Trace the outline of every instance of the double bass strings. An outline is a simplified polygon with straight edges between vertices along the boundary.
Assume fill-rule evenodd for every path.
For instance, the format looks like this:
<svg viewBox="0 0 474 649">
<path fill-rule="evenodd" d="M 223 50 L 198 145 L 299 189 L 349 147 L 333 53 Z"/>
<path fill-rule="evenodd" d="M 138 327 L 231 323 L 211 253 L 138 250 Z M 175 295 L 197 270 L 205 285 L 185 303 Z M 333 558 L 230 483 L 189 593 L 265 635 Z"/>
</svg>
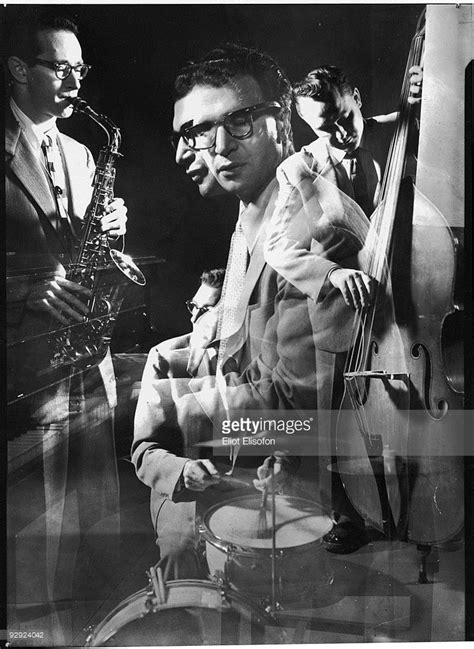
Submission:
<svg viewBox="0 0 474 649">
<path fill-rule="evenodd" d="M 406 152 L 411 112 L 411 105 L 409 101 L 410 85 L 409 71 L 412 67 L 421 63 L 424 45 L 424 25 L 420 28 L 422 16 L 417 27 L 417 33 L 413 37 L 405 72 L 395 133 L 392 139 L 389 152 L 378 205 L 372 217 L 365 248 L 369 252 L 368 274 L 376 280 L 375 294 L 372 307 L 356 313 L 350 349 L 346 363 L 345 374 L 344 397 L 347 389 L 359 428 L 366 440 L 370 441 L 370 429 L 363 405 L 366 382 L 368 378 L 362 379 L 363 368 L 367 366 L 371 336 L 377 307 L 380 303 L 380 297 L 383 291 L 383 306 L 391 295 L 389 264 L 397 204 Z"/>
</svg>

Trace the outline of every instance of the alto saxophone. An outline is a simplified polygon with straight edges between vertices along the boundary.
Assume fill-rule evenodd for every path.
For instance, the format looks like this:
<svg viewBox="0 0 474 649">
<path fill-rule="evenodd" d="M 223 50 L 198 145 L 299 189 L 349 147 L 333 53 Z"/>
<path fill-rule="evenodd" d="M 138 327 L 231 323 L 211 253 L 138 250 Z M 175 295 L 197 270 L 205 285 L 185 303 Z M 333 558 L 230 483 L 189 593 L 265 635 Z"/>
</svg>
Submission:
<svg viewBox="0 0 474 649">
<path fill-rule="evenodd" d="M 74 262 L 67 271 L 66 278 L 90 290 L 92 294 L 87 303 L 89 310 L 82 323 L 70 325 L 56 332 L 54 339 L 49 339 L 53 351 L 50 361 L 51 369 L 72 367 L 82 370 L 99 362 L 105 357 L 111 340 L 112 332 L 124 298 L 123 286 L 106 272 L 110 267 L 109 260 L 132 282 L 140 286 L 147 284 L 144 275 L 129 256 L 110 247 L 109 236 L 101 231 L 100 222 L 113 195 L 116 159 L 121 156 L 119 149 L 121 141 L 120 130 L 109 118 L 96 112 L 79 96 L 71 101 L 75 111 L 85 114 L 99 125 L 107 133 L 108 143 L 100 151 L 96 167 L 91 201 L 85 215 L 81 239 Z"/>
</svg>

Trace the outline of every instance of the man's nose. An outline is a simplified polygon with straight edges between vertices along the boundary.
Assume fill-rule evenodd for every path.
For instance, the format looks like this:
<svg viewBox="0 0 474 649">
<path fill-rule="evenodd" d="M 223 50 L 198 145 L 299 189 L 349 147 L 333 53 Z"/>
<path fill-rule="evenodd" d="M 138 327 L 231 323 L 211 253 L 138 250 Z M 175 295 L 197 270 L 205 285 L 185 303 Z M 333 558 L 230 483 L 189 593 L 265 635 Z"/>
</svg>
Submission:
<svg viewBox="0 0 474 649">
<path fill-rule="evenodd" d="M 74 89 L 78 89 L 81 87 L 80 72 L 73 69 L 72 68 L 70 75 L 67 77 L 66 82 L 68 88 Z"/>
<path fill-rule="evenodd" d="M 187 146 L 184 142 L 183 138 L 180 138 L 177 145 L 175 155 L 175 162 L 179 165 L 187 167 L 192 163 L 195 157 L 194 151 Z"/>
<path fill-rule="evenodd" d="M 201 308 L 195 307 L 194 308 L 190 319 L 193 324 L 194 324 L 201 314 Z"/>
<path fill-rule="evenodd" d="M 216 132 L 215 153 L 225 156 L 232 150 L 237 146 L 237 140 L 230 135 L 226 130 L 222 124 L 221 124 L 216 127 Z"/>
<path fill-rule="evenodd" d="M 205 313 L 208 311 L 209 307 L 206 305 L 199 307 L 195 306 L 191 315 L 191 322 L 194 323 Z"/>
</svg>

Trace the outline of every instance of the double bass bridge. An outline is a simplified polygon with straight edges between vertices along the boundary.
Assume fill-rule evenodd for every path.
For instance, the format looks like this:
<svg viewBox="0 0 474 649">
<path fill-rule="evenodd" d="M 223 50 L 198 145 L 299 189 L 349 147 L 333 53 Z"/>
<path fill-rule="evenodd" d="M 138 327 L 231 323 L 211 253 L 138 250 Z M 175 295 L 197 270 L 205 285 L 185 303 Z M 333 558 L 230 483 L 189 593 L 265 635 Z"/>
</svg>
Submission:
<svg viewBox="0 0 474 649">
<path fill-rule="evenodd" d="M 364 411 L 364 406 L 368 392 L 368 383 L 373 379 L 377 379 L 383 381 L 387 390 L 391 391 L 390 382 L 399 381 L 403 383 L 407 391 L 410 383 L 410 375 L 405 372 L 390 372 L 383 370 L 365 370 L 360 371 L 343 372 L 345 385 L 346 385 L 359 430 L 364 440 L 369 456 L 377 456 L 382 455 L 384 445 L 382 435 L 374 433 L 366 418 Z"/>
</svg>

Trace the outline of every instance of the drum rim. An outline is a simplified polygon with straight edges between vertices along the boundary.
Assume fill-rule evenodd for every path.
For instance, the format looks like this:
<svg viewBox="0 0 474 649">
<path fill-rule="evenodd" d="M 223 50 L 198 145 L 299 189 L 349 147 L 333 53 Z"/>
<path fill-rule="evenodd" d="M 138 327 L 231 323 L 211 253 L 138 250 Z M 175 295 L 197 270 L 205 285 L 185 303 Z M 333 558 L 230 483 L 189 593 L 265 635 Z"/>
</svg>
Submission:
<svg viewBox="0 0 474 649">
<path fill-rule="evenodd" d="M 271 633 L 276 637 L 280 635 L 282 643 L 287 641 L 287 634 L 278 619 L 252 598 L 245 597 L 231 585 L 223 586 L 213 581 L 194 579 L 181 579 L 166 582 L 165 587 L 171 590 L 175 590 L 185 586 L 211 590 L 217 592 L 224 592 L 225 596 L 229 597 L 231 606 L 233 601 L 247 612 L 255 614 L 255 621 L 262 626 L 268 625 L 272 627 Z M 85 647 L 102 646 L 93 644 L 102 630 L 110 624 L 116 615 L 125 609 L 129 605 L 138 601 L 143 597 L 145 602 L 150 595 L 146 587 L 130 595 L 120 602 L 98 623 L 94 627 L 85 642 Z M 143 614 L 126 621 L 123 625 L 116 628 L 114 632 L 106 636 L 102 642 L 106 642 L 127 624 L 145 617 L 153 611 L 145 610 Z M 171 609 L 182 608 L 179 606 L 161 605 L 157 604 L 157 611 Z M 201 606 L 199 602 L 191 605 L 186 603 L 183 608 L 192 606 L 205 609 L 218 610 L 212 607 Z"/>
<path fill-rule="evenodd" d="M 205 540 L 218 549 L 226 553 L 237 553 L 250 556 L 261 555 L 267 555 L 271 552 L 271 548 L 255 548 L 251 546 L 246 546 L 233 542 L 227 540 L 219 536 L 209 528 L 209 520 L 212 515 L 223 506 L 229 505 L 239 501 L 246 500 L 257 497 L 252 495 L 247 495 L 243 496 L 238 496 L 212 505 L 204 514 L 202 520 L 202 535 Z M 282 556 L 284 552 L 289 553 L 305 552 L 313 546 L 322 545 L 322 537 L 332 528 L 333 524 L 331 519 L 322 506 L 308 499 L 297 496 L 285 495 L 277 495 L 276 498 L 282 498 L 305 503 L 311 503 L 321 509 L 322 513 L 328 520 L 328 529 L 319 537 L 306 543 L 294 546 L 278 546 L 276 549 L 279 556 Z"/>
</svg>

